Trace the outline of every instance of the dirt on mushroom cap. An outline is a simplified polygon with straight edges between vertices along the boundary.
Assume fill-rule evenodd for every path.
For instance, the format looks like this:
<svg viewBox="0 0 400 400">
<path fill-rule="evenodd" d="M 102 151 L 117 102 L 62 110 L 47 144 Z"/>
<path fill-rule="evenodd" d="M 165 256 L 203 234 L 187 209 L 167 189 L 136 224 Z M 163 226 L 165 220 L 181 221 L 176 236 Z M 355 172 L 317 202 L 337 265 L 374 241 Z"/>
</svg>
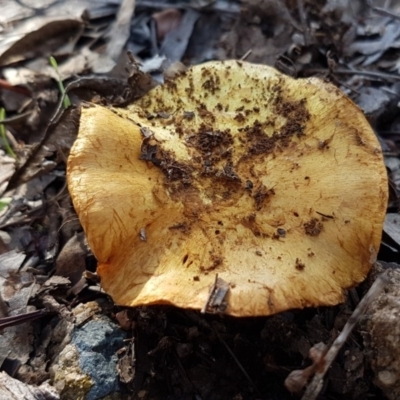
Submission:
<svg viewBox="0 0 400 400">
<path fill-rule="evenodd" d="M 104 288 L 118 304 L 133 306 L 147 304 L 172 304 L 183 308 L 203 309 L 216 275 L 229 284 L 224 312 L 236 316 L 268 315 L 292 308 L 336 304 L 343 300 L 343 291 L 364 279 L 378 250 L 387 200 L 387 178 L 378 141 L 361 111 L 337 88 L 316 78 L 294 80 L 269 67 L 234 61 L 209 63 L 191 68 L 184 74 L 154 89 L 127 109 L 108 109 L 95 105 L 83 109 L 78 138 L 71 152 L 68 164 L 68 184 L 74 204 L 92 249 L 99 262 L 98 270 Z"/>
</svg>

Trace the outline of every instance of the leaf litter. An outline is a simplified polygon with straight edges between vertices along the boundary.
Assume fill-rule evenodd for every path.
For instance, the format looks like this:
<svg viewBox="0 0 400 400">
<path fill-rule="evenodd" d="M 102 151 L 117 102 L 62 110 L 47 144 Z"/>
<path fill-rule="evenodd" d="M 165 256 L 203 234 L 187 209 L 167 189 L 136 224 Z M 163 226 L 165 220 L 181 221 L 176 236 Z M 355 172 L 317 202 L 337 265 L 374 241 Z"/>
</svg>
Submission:
<svg viewBox="0 0 400 400">
<path fill-rule="evenodd" d="M 217 399 L 293 399 L 283 382 L 293 370 L 311 371 L 303 380 L 303 391 L 318 369 L 311 366 L 325 363 L 325 351 L 319 343 L 330 345 L 340 336 L 347 321 L 358 322 L 329 368 L 319 399 L 396 398 L 400 376 L 395 363 L 389 366 L 377 355 L 394 344 L 385 340 L 389 328 L 392 333 L 399 326 L 389 325 L 390 315 L 399 311 L 393 296 L 382 293 L 366 312 L 367 316 L 355 320 L 350 317 L 380 272 L 386 271 L 392 277 L 386 291 L 391 292 L 399 266 L 400 131 L 398 122 L 399 80 L 400 7 L 392 1 L 277 0 L 160 2 L 145 1 L 72 1 L 8 2 L 1 16 L 3 29 L 0 34 L 0 101 L 6 112 L 4 127 L 17 158 L 9 157 L 1 141 L 0 160 L 0 308 L 2 389 L 11 400 L 23 392 L 26 398 L 66 398 L 67 389 L 55 385 L 51 367 L 57 365 L 57 356 L 83 324 L 100 314 L 106 316 L 127 331 L 129 338 L 118 350 L 118 372 L 123 383 L 118 389 L 121 394 L 148 399 L 180 398 Z M 362 108 L 380 140 L 390 181 L 390 196 L 381 247 L 369 278 L 357 288 L 350 290 L 345 303 L 335 307 L 286 312 L 268 318 L 236 319 L 181 310 L 165 306 L 129 309 L 116 306 L 102 291 L 95 273 L 96 262 L 87 245 L 65 186 L 65 163 L 76 134 L 78 107 L 84 100 L 102 104 L 126 104 L 145 93 L 163 78 L 162 71 L 177 61 L 188 67 L 211 59 L 243 58 L 251 62 L 274 65 L 299 77 L 319 76 L 337 85 Z M 48 61 L 51 55 L 57 59 L 59 71 L 74 105 L 64 112 L 56 80 Z M 152 76 L 140 71 L 140 64 L 147 65 Z M 123 8 L 129 18 L 121 18 Z"/>
</svg>

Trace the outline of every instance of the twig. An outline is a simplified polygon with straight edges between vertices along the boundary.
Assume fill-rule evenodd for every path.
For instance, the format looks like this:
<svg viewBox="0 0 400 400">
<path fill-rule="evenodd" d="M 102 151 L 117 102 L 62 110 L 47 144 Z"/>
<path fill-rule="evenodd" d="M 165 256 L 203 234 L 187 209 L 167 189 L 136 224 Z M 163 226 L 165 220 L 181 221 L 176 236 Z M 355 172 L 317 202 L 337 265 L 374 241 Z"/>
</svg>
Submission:
<svg viewBox="0 0 400 400">
<path fill-rule="evenodd" d="M 240 59 L 241 61 L 245 61 L 251 54 L 252 53 L 252 49 L 249 49 Z"/>
<path fill-rule="evenodd" d="M 229 3 L 217 2 L 213 1 L 213 2 L 204 6 L 197 6 L 187 1 L 183 1 L 174 3 L 174 8 L 186 10 L 189 9 L 213 11 L 217 12 L 221 12 L 229 14 L 240 14 L 240 8 L 239 4 Z M 143 0 L 137 0 L 137 7 L 151 8 L 158 9 L 163 9 L 170 8 L 171 4 L 165 1 Z"/>
<path fill-rule="evenodd" d="M 395 19 L 396 19 L 400 20 L 400 15 L 392 12 L 380 7 L 374 7 L 373 6 L 372 11 L 379 15 L 385 16 L 389 16 Z"/>
<path fill-rule="evenodd" d="M 400 75 L 385 73 L 381 72 L 367 71 L 359 70 L 337 69 L 333 72 L 336 74 L 347 75 L 345 74 L 353 75 L 357 75 L 369 77 L 373 78 L 386 79 L 392 79 L 397 81 L 400 80 Z M 314 74 L 319 73 L 323 73 L 325 74 L 329 72 L 328 69 L 322 68 L 314 68 L 310 69 L 307 69 L 306 72 Z"/>
<path fill-rule="evenodd" d="M 5 118 L 0 122 L 4 125 L 12 125 L 16 123 L 18 123 L 30 117 L 34 110 L 30 109 L 20 114 L 10 117 Z"/>
<path fill-rule="evenodd" d="M 347 89 L 354 93 L 355 93 L 360 96 L 361 94 L 360 92 L 349 85 L 343 82 L 336 77 L 334 75 L 334 70 L 329 76 L 338 86 L 342 86 Z"/>
<path fill-rule="evenodd" d="M 7 317 L 0 318 L 0 330 L 1 330 L 7 327 L 12 326 L 18 325 L 23 323 L 32 321 L 50 314 L 49 310 L 44 309 L 40 309 L 42 310 L 39 310 L 23 314 Z"/>
<path fill-rule="evenodd" d="M 317 370 L 316 374 L 314 376 L 301 400 L 315 400 L 322 389 L 323 383 L 323 378 L 342 347 L 358 321 L 372 301 L 382 290 L 389 280 L 387 271 L 378 277 L 365 296 L 360 302 L 347 322 L 339 336 L 338 336 L 325 356 L 321 361 L 321 368 Z"/>
<path fill-rule="evenodd" d="M 23 87 L 15 86 L 11 84 L 6 80 L 4 79 L 0 79 L 0 88 L 3 89 L 21 94 L 24 96 L 29 97 L 31 96 L 31 94 L 29 90 Z"/>
</svg>

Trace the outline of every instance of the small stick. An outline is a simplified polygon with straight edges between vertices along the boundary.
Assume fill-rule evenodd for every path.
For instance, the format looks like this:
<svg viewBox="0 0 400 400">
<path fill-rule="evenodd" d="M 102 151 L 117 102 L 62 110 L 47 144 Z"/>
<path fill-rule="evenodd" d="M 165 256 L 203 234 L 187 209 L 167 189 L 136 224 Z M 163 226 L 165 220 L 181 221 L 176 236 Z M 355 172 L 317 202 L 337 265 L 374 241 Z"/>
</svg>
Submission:
<svg viewBox="0 0 400 400">
<path fill-rule="evenodd" d="M 400 80 L 400 76 L 399 75 L 381 72 L 375 71 L 359 70 L 341 69 L 337 69 L 333 72 L 336 74 L 345 75 L 347 74 L 352 75 L 358 75 L 367 77 L 371 78 L 382 79 L 392 79 L 397 81 Z M 320 68 L 311 68 L 306 70 L 307 73 L 316 74 L 321 73 L 325 73 L 329 72 L 328 69 Z"/>
<path fill-rule="evenodd" d="M 392 12 L 380 7 L 373 7 L 372 10 L 374 12 L 377 14 L 384 16 L 389 16 L 395 19 L 400 20 L 400 15 Z"/>
<path fill-rule="evenodd" d="M 8 327 L 18 325 L 23 323 L 32 321 L 50 314 L 51 313 L 47 310 L 46 309 L 42 309 L 38 310 L 13 316 L 6 317 L 0 318 L 0 331 L 5 328 Z"/>
<path fill-rule="evenodd" d="M 382 290 L 389 280 L 387 271 L 378 277 L 367 293 L 360 302 L 347 322 L 339 336 L 338 336 L 325 356 L 320 363 L 321 368 L 317 371 L 305 392 L 301 400 L 315 400 L 321 391 L 323 384 L 323 379 L 326 373 L 350 334 L 362 315 L 363 315 L 370 304 Z"/>
<path fill-rule="evenodd" d="M 240 59 L 241 61 L 245 61 L 251 54 L 252 53 L 252 49 L 249 49 Z"/>
</svg>

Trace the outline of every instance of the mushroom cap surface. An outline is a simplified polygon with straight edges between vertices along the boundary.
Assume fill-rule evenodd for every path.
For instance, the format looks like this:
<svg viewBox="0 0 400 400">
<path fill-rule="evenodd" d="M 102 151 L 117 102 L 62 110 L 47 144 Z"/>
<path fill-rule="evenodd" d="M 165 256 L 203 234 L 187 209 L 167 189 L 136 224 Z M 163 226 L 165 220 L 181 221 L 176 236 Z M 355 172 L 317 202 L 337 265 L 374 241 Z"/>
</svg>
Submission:
<svg viewBox="0 0 400 400">
<path fill-rule="evenodd" d="M 68 184 L 74 205 L 98 263 L 102 286 L 117 304 L 131 306 L 158 304 L 169 304 L 184 308 L 204 309 L 217 276 L 227 287 L 227 292 L 217 310 L 236 316 L 271 315 L 288 309 L 337 304 L 344 300 L 344 290 L 362 281 L 370 269 L 379 248 L 388 194 L 386 172 L 378 140 L 359 108 L 337 88 L 316 78 L 292 79 L 267 66 L 226 60 L 195 66 L 175 79 L 155 88 L 126 109 L 110 109 L 95 105 L 83 107 L 78 136 L 68 159 Z"/>
</svg>

